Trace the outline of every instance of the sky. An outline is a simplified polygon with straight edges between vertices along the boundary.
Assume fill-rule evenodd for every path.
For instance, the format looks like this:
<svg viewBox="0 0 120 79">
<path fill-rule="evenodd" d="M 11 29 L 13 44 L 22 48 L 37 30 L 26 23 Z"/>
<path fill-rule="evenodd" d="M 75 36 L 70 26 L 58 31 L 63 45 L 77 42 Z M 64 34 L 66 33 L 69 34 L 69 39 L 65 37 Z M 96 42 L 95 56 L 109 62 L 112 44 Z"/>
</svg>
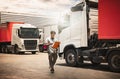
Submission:
<svg viewBox="0 0 120 79">
<path fill-rule="evenodd" d="M 50 16 L 54 15 L 53 16 L 61 12 L 65 12 L 69 11 L 69 7 L 70 8 L 72 4 L 76 3 L 77 1 L 81 1 L 79 0 L 0 0 L 0 11 L 12 12 L 23 13 L 33 14 L 44 15 L 49 15 L 47 16 L 52 15 Z"/>
</svg>

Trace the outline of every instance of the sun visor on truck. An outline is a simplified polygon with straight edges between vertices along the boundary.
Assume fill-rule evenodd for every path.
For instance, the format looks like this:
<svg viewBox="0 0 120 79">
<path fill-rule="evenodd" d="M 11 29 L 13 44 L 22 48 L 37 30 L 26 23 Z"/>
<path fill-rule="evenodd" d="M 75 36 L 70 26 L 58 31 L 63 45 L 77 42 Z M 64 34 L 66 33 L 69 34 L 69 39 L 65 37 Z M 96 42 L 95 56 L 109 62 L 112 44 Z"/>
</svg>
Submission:
<svg viewBox="0 0 120 79">
<path fill-rule="evenodd" d="M 82 11 L 85 4 L 84 3 L 83 1 L 82 3 L 80 3 L 73 7 L 71 9 L 72 12 L 77 11 Z M 86 1 L 86 4 L 90 7 L 88 8 L 93 8 L 98 9 L 98 2 L 88 1 Z"/>
</svg>

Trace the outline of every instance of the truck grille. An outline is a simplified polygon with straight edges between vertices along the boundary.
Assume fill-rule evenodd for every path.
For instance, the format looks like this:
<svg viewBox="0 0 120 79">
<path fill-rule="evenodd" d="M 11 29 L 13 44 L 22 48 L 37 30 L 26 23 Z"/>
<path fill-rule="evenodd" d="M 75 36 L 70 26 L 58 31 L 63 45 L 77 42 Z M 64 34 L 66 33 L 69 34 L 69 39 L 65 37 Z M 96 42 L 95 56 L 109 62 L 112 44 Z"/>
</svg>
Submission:
<svg viewBox="0 0 120 79">
<path fill-rule="evenodd" d="M 24 40 L 25 49 L 28 50 L 32 50 L 36 49 L 37 45 L 37 40 Z"/>
</svg>

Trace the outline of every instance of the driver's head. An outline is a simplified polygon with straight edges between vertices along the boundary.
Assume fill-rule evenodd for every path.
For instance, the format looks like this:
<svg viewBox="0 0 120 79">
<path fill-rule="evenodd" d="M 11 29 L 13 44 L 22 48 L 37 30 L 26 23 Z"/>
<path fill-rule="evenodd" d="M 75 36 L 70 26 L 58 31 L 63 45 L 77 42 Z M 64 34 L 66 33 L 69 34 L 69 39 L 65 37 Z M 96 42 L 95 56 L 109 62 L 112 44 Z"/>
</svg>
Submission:
<svg viewBox="0 0 120 79">
<path fill-rule="evenodd" d="M 51 38 L 54 38 L 56 33 L 55 31 L 51 31 L 50 34 L 51 34 Z"/>
</svg>

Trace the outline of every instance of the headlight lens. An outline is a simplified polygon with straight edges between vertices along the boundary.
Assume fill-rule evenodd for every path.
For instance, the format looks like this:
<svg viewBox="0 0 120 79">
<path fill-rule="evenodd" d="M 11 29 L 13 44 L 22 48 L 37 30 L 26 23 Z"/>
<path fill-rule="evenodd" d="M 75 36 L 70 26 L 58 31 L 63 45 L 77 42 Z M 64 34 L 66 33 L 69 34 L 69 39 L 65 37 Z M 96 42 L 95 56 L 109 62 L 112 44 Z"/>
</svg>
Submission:
<svg viewBox="0 0 120 79">
<path fill-rule="evenodd" d="M 23 44 L 22 43 L 22 48 L 25 48 Z"/>
</svg>

